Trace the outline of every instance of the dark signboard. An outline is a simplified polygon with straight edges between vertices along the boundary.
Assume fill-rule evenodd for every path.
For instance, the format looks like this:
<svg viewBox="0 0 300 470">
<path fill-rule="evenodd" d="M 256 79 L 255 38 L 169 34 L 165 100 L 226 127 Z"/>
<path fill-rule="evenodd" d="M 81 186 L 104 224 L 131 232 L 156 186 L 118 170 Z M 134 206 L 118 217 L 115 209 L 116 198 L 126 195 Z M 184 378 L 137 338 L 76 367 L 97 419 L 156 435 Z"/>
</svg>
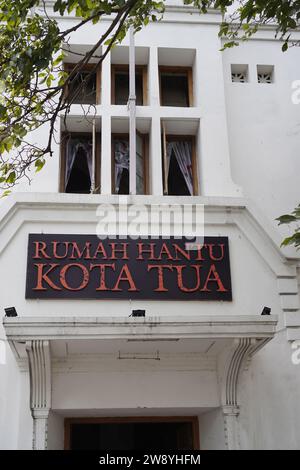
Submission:
<svg viewBox="0 0 300 470">
<path fill-rule="evenodd" d="M 165 300 L 175 299 L 180 300 L 232 300 L 228 237 L 206 237 L 203 244 L 191 244 L 191 240 L 170 238 L 139 238 L 135 240 L 130 238 L 100 239 L 95 235 L 71 235 L 29 234 L 26 291 L 26 298 L 54 299 L 142 299 Z"/>
</svg>

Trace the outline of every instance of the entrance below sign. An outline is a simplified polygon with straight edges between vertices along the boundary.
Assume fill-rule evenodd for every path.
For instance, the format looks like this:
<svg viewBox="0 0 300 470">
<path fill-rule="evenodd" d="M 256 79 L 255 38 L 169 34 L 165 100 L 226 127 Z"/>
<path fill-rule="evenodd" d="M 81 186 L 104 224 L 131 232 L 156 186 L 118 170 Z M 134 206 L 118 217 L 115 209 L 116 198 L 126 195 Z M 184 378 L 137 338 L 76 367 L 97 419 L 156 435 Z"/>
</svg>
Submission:
<svg viewBox="0 0 300 470">
<path fill-rule="evenodd" d="M 65 419 L 65 445 L 66 449 L 75 450 L 149 450 L 155 451 L 176 450 L 194 450 L 199 449 L 199 433 L 198 421 L 197 417 L 136 417 L 132 418 L 103 418 Z"/>
</svg>

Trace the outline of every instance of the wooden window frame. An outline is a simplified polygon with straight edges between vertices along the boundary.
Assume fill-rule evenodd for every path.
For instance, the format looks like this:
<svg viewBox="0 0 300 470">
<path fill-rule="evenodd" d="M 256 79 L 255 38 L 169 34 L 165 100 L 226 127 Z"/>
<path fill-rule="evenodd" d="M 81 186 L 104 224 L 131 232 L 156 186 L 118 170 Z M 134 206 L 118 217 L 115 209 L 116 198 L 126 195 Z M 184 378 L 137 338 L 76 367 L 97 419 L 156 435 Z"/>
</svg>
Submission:
<svg viewBox="0 0 300 470">
<path fill-rule="evenodd" d="M 135 70 L 136 73 L 141 71 L 142 73 L 142 84 L 143 88 L 142 93 L 142 107 L 143 106 L 147 105 L 148 93 L 148 74 L 147 69 L 148 69 L 147 65 L 136 65 Z M 112 64 L 111 67 L 111 103 L 112 105 L 116 105 L 115 100 L 115 76 L 116 72 L 121 71 L 123 72 L 127 70 L 129 75 L 129 65 L 125 64 Z M 141 106 L 141 105 L 137 105 L 137 106 Z"/>
<path fill-rule="evenodd" d="M 143 146 L 144 168 L 143 167 L 144 174 L 144 195 L 147 195 L 149 192 L 149 134 L 143 134 L 138 131 L 136 131 L 139 136 L 143 138 Z M 116 194 L 115 191 L 115 160 L 114 156 L 115 154 L 115 150 L 114 139 L 125 139 L 129 141 L 129 133 L 112 133 L 111 140 L 111 147 L 112 151 L 111 160 L 112 160 L 111 167 L 111 180 L 112 194 Z"/>
<path fill-rule="evenodd" d="M 193 450 L 200 450 L 199 422 L 197 416 L 136 416 L 132 417 L 104 417 L 82 418 L 65 418 L 64 423 L 64 450 L 70 450 L 71 442 L 71 424 L 98 424 L 105 423 L 103 424 L 113 423 L 117 424 L 122 423 L 166 423 L 179 422 L 190 423 L 192 424 L 193 442 Z"/>
<path fill-rule="evenodd" d="M 193 93 L 193 69 L 192 67 L 170 66 L 159 66 L 159 83 L 160 101 L 160 105 L 163 106 L 169 106 L 167 105 L 163 105 L 162 100 L 162 88 L 161 77 L 162 73 L 177 74 L 181 73 L 181 74 L 185 73 L 187 74 L 188 86 L 188 106 L 183 106 L 186 107 L 192 107 L 193 105 L 194 100 Z"/>
<path fill-rule="evenodd" d="M 95 71 L 96 75 L 96 100 L 95 105 L 99 105 L 101 102 L 101 66 L 99 65 L 96 69 Z M 64 70 L 68 73 L 72 72 L 72 70 L 76 67 L 77 63 L 64 63 Z M 81 72 L 86 72 L 94 70 L 96 66 L 96 64 L 87 64 L 82 68 Z M 92 106 L 94 105 L 92 104 L 88 104 L 88 103 L 85 105 Z M 66 93 L 67 94 L 68 93 L 68 89 Z"/>
<path fill-rule="evenodd" d="M 61 134 L 60 155 L 60 166 L 59 189 L 59 193 L 69 194 L 65 192 L 65 182 L 66 160 L 66 150 L 67 140 L 69 136 L 78 138 L 82 137 L 86 138 L 87 137 L 93 138 L 92 130 L 91 132 L 64 132 Z M 101 133 L 96 131 L 96 144 L 95 149 L 96 153 L 95 164 L 95 189 L 94 194 L 100 194 L 101 169 Z"/>
<path fill-rule="evenodd" d="M 192 161 L 192 167 L 193 189 L 193 194 L 190 196 L 198 196 L 199 194 L 198 169 L 197 160 L 196 143 L 196 139 L 194 135 L 183 135 L 167 134 L 165 131 L 165 127 L 163 123 L 162 129 L 163 127 L 162 140 L 163 144 L 162 157 L 163 181 L 163 194 L 168 196 L 168 183 L 166 171 L 166 144 L 168 141 L 175 140 L 190 141 L 192 146 L 192 153 L 191 157 Z"/>
</svg>

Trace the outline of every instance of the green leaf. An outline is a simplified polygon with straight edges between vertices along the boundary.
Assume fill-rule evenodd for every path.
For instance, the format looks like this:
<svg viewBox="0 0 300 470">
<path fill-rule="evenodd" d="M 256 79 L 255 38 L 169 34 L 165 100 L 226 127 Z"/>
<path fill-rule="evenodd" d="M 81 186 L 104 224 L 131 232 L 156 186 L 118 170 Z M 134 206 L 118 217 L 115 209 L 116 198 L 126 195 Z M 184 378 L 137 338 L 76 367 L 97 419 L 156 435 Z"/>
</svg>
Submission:
<svg viewBox="0 0 300 470">
<path fill-rule="evenodd" d="M 281 244 L 281 248 L 283 246 L 285 246 L 295 245 L 296 248 L 300 247 L 300 232 L 296 232 L 291 236 L 284 239 Z"/>
<path fill-rule="evenodd" d="M 7 138 L 3 140 L 3 143 L 6 151 L 9 152 L 13 147 L 14 142 L 13 137 L 7 137 Z"/>
<path fill-rule="evenodd" d="M 35 161 L 36 173 L 38 172 L 44 167 L 45 163 L 45 159 L 39 159 Z"/>
<path fill-rule="evenodd" d="M 275 219 L 275 220 L 279 221 L 279 224 L 277 225 L 288 224 L 297 220 L 297 218 L 296 217 L 292 215 L 286 214 L 287 215 L 283 215 Z"/>
<path fill-rule="evenodd" d="M 46 83 L 47 87 L 51 87 L 52 81 L 52 80 L 51 76 L 48 76 L 46 80 Z"/>
<path fill-rule="evenodd" d="M 293 210 L 295 211 L 292 211 L 292 214 L 296 216 L 296 217 L 300 219 L 300 205 Z"/>
<path fill-rule="evenodd" d="M 3 198 L 8 196 L 11 192 L 11 190 L 5 190 L 1 195 L 0 199 L 1 198 Z"/>
<path fill-rule="evenodd" d="M 8 176 L 6 179 L 6 183 L 11 184 L 13 184 L 15 182 L 16 178 L 16 172 L 14 171 L 12 171 Z"/>
</svg>

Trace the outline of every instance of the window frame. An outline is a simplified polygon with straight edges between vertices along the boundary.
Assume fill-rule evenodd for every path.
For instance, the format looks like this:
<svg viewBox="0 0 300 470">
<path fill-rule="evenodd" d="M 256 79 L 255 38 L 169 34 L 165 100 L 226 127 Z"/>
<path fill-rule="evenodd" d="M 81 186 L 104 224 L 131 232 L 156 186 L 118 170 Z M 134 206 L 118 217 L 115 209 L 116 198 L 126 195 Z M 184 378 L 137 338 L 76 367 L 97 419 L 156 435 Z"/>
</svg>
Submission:
<svg viewBox="0 0 300 470">
<path fill-rule="evenodd" d="M 89 137 L 93 138 L 93 132 L 62 132 L 61 136 L 60 147 L 60 157 L 59 180 L 59 192 L 66 194 L 75 194 L 73 193 L 67 193 L 65 190 L 65 183 L 66 161 L 66 150 L 67 140 L 68 136 L 73 136 L 77 138 L 84 137 L 84 138 Z M 95 162 L 95 189 L 93 194 L 97 194 L 101 193 L 100 183 L 101 181 L 101 133 L 96 131 L 96 136 L 95 151 L 96 155 Z M 83 194 L 82 192 L 77 194 Z"/>
<path fill-rule="evenodd" d="M 98 65 L 95 71 L 96 75 L 96 100 L 95 104 L 86 103 L 82 103 L 78 105 L 85 105 L 90 106 L 97 105 L 101 104 L 101 67 L 102 66 Z M 68 73 L 72 72 L 72 70 L 78 65 L 75 63 L 64 63 L 64 71 Z M 80 72 L 89 72 L 96 68 L 96 64 L 86 64 L 82 69 Z M 68 94 L 68 88 L 67 86 L 66 95 L 67 96 Z M 75 103 L 73 104 L 77 104 L 79 103 Z"/>
<path fill-rule="evenodd" d="M 143 140 L 143 147 L 144 165 L 143 169 L 144 173 L 144 195 L 149 195 L 149 134 L 144 134 L 137 131 L 136 132 Z M 112 194 L 116 194 L 115 189 L 115 158 L 114 160 L 115 150 L 114 139 L 129 139 L 129 133 L 112 133 L 111 136 L 111 182 Z"/>
<path fill-rule="evenodd" d="M 162 141 L 162 159 L 163 181 L 163 195 L 168 195 L 168 180 L 166 172 L 166 145 L 168 141 L 176 140 L 181 141 L 187 141 L 191 142 L 192 152 L 191 154 L 192 166 L 193 194 L 189 196 L 199 196 L 198 166 L 197 162 L 196 141 L 196 136 L 192 135 L 185 135 L 167 134 L 165 131 L 165 127 L 163 124 Z"/>
<path fill-rule="evenodd" d="M 171 107 L 178 107 L 182 108 L 193 107 L 194 98 L 193 93 L 193 68 L 191 67 L 173 66 L 159 66 L 159 84 L 160 102 L 160 106 L 166 106 L 170 107 L 170 106 L 171 105 L 164 105 L 163 103 L 162 90 L 162 85 L 161 76 L 163 72 L 171 74 L 173 73 L 175 75 L 181 73 L 186 73 L 187 77 L 188 85 L 188 106 L 171 106 Z"/>
<path fill-rule="evenodd" d="M 111 105 L 125 106 L 116 104 L 115 99 L 115 78 L 116 72 L 121 71 L 121 72 L 128 71 L 129 76 L 129 64 L 111 64 Z M 139 106 L 147 106 L 148 88 L 148 69 L 147 65 L 135 65 L 135 73 L 142 71 L 142 88 L 143 86 L 142 95 L 142 105 L 136 105 Z"/>
</svg>

